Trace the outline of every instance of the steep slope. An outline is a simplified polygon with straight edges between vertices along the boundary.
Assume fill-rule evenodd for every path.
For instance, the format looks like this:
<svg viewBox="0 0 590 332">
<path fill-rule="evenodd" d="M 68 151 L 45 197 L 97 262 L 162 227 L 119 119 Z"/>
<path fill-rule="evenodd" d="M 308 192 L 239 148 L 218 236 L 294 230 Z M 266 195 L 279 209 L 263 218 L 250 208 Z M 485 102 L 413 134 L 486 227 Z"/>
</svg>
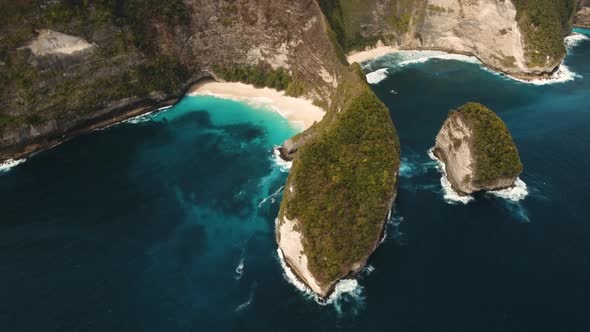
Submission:
<svg viewBox="0 0 590 332">
<path fill-rule="evenodd" d="M 513 186 L 523 167 L 519 157 L 517 149 L 505 124 L 493 111 L 478 103 L 467 103 L 454 111 L 450 112 L 436 138 L 434 153 L 444 164 L 448 179 L 454 190 L 462 194 L 470 194 L 478 191 L 503 189 Z"/>
<path fill-rule="evenodd" d="M 340 0 L 323 0 L 322 7 L 347 51 L 373 46 L 379 40 L 388 45 L 406 49 L 432 49 L 472 55 L 476 56 L 485 64 L 500 71 L 524 78 L 543 76 L 553 72 L 566 54 L 562 39 L 570 32 L 576 0 L 390 0 L 348 1 Z"/>
</svg>

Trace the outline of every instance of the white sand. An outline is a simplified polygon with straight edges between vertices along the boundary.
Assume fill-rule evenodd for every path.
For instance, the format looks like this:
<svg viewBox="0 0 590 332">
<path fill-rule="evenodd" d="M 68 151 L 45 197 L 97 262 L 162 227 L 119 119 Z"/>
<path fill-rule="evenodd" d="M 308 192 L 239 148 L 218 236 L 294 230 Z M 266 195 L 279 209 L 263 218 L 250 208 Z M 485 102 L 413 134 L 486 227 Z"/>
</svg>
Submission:
<svg viewBox="0 0 590 332">
<path fill-rule="evenodd" d="M 189 91 L 188 95 L 210 95 L 234 100 L 243 101 L 256 106 L 261 106 L 277 112 L 289 121 L 304 130 L 322 119 L 325 113 L 320 107 L 313 105 L 312 101 L 302 98 L 297 98 L 286 96 L 284 92 L 280 92 L 274 89 L 266 88 L 257 88 L 251 85 L 241 83 L 217 82 L 204 82 L 195 84 Z"/>
<path fill-rule="evenodd" d="M 392 53 L 397 51 L 398 48 L 391 46 L 385 46 L 380 40 L 374 48 L 366 49 L 363 51 L 354 51 L 348 54 L 347 57 L 348 62 L 351 63 L 355 62 L 360 63 Z"/>
</svg>

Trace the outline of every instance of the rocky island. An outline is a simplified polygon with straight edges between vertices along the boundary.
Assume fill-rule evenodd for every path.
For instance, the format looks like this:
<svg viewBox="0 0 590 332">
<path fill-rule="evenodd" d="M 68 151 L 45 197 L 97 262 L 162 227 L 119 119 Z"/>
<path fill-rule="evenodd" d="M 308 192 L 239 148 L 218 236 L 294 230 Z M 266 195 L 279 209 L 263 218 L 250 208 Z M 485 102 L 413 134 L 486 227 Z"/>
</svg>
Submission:
<svg viewBox="0 0 590 332">
<path fill-rule="evenodd" d="M 460 194 L 469 194 L 480 191 L 489 190 L 497 190 L 512 187 L 523 169 L 517 149 L 505 124 L 493 111 L 483 105 L 476 103 L 468 103 L 450 112 L 437 136 L 434 151 L 435 156 L 444 163 L 446 175 L 454 190 Z"/>
</svg>

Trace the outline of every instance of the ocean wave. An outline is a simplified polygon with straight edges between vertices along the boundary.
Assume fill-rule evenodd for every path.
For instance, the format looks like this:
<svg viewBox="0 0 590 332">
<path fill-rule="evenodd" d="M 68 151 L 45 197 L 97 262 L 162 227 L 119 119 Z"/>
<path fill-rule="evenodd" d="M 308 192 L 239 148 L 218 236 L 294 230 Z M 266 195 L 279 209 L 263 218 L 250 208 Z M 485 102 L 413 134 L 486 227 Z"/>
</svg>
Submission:
<svg viewBox="0 0 590 332">
<path fill-rule="evenodd" d="M 277 252 L 280 264 L 283 270 L 283 276 L 287 282 L 294 286 L 303 294 L 306 299 L 313 300 L 321 306 L 333 305 L 338 313 L 342 313 L 342 304 L 345 302 L 352 302 L 358 304 L 364 303 L 363 288 L 356 279 L 342 279 L 338 281 L 332 294 L 326 299 L 320 297 L 312 291 L 302 282 L 296 276 L 291 269 L 286 263 L 281 249 L 277 247 Z"/>
<path fill-rule="evenodd" d="M 265 203 L 269 201 L 273 204 L 276 202 L 276 198 L 280 195 L 284 187 L 285 186 L 282 186 L 272 194 L 270 196 L 266 197 L 259 202 L 258 207 L 259 208 L 261 208 Z"/>
<path fill-rule="evenodd" d="M 273 150 L 273 155 L 272 159 L 274 164 L 280 168 L 281 172 L 288 173 L 292 166 L 292 161 L 286 161 L 282 159 L 280 155 L 279 146 L 275 146 Z"/>
<path fill-rule="evenodd" d="M 564 41 L 567 48 L 578 46 L 582 41 L 586 40 L 590 40 L 590 37 L 584 34 L 574 32 L 570 35 L 565 38 Z"/>
<path fill-rule="evenodd" d="M 173 106 L 165 106 L 143 114 L 128 119 L 122 122 L 125 122 L 123 123 L 136 124 L 151 121 L 159 112 L 170 109 Z"/>
<path fill-rule="evenodd" d="M 440 181 L 443 191 L 443 197 L 448 203 L 455 204 L 461 203 L 466 204 L 470 202 L 475 199 L 473 197 L 468 195 L 464 196 L 457 193 L 452 187 L 451 183 L 448 181 L 447 176 L 445 164 L 437 158 L 434 154 L 434 149 L 432 148 L 428 150 L 428 156 L 433 160 L 437 162 L 437 168 L 442 174 Z"/>
<path fill-rule="evenodd" d="M 3 162 L 0 162 L 0 173 L 8 172 L 9 171 L 13 168 L 20 164 L 24 163 L 27 160 L 23 158 L 24 159 L 19 159 L 15 160 L 13 159 L 9 159 Z"/>
<path fill-rule="evenodd" d="M 366 75 L 367 82 L 370 84 L 376 84 L 387 78 L 388 73 L 388 69 L 386 68 L 382 68 L 371 72 L 367 74 Z"/>
<path fill-rule="evenodd" d="M 503 190 L 489 191 L 488 193 L 495 196 L 509 200 L 514 202 L 518 202 L 524 199 L 528 196 L 529 192 L 528 192 L 526 183 L 519 178 L 518 177 L 512 188 L 502 189 Z"/>
</svg>

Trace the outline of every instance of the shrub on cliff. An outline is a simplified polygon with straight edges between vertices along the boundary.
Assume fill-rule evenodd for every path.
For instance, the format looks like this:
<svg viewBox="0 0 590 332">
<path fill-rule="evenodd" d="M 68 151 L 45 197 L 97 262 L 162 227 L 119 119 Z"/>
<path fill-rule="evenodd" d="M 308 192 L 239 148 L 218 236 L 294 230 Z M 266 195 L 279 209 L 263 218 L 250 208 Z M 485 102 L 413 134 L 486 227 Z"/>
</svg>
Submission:
<svg viewBox="0 0 590 332">
<path fill-rule="evenodd" d="M 476 165 L 476 169 L 474 183 L 479 186 L 484 187 L 500 178 L 512 178 L 518 176 L 522 171 L 523 167 L 519 157 L 517 149 L 507 128 L 503 121 L 491 110 L 482 104 L 476 103 L 467 103 L 459 108 L 456 112 L 473 128 L 474 136 L 473 151 Z"/>
<path fill-rule="evenodd" d="M 396 175 L 399 168 L 399 142 L 387 108 L 375 95 L 362 78 L 358 64 L 350 70 L 339 88 L 335 103 L 316 128 L 317 134 L 300 149 L 293 165 L 289 182 L 295 189 L 295 195 L 286 192 L 282 209 L 289 219 L 297 219 L 303 225 L 304 247 L 308 259 L 308 267 L 318 281 L 328 283 L 347 274 L 354 263 L 360 262 L 370 254 L 378 240 L 392 199 L 395 193 Z"/>
</svg>

